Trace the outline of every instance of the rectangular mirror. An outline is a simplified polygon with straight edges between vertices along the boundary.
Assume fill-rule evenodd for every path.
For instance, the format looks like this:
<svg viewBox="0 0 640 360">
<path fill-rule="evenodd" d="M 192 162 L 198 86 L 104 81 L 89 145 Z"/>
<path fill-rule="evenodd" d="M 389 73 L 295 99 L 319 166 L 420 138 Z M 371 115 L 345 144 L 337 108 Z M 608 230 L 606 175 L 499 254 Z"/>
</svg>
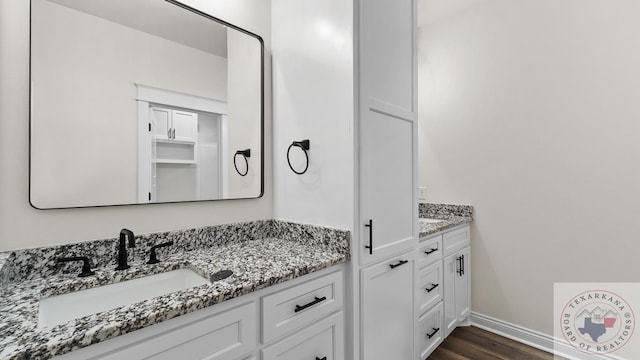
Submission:
<svg viewBox="0 0 640 360">
<path fill-rule="evenodd" d="M 263 42 L 259 36 L 174 1 L 150 0 L 31 0 L 30 202 L 34 208 L 43 209 L 250 198 L 263 196 Z"/>
</svg>

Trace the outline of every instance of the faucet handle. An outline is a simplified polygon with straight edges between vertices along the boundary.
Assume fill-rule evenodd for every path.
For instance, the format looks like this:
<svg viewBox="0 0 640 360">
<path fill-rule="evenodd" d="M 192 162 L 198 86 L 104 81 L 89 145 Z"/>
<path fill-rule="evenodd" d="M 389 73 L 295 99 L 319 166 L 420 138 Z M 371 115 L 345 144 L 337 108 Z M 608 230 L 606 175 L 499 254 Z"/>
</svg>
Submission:
<svg viewBox="0 0 640 360">
<path fill-rule="evenodd" d="M 73 257 L 69 257 L 57 258 L 55 262 L 60 263 L 78 261 L 83 261 L 82 271 L 81 272 L 78 276 L 79 277 L 85 277 L 90 276 L 95 274 L 96 273 L 92 271 L 90 267 L 90 262 L 88 257 L 86 256 L 77 256 Z"/>
<path fill-rule="evenodd" d="M 155 264 L 160 262 L 161 261 L 157 259 L 156 250 L 156 249 L 169 246 L 171 246 L 175 243 L 172 241 L 168 241 L 170 242 L 163 243 L 156 245 L 152 246 L 150 250 L 150 260 L 146 263 L 149 264 Z"/>
</svg>

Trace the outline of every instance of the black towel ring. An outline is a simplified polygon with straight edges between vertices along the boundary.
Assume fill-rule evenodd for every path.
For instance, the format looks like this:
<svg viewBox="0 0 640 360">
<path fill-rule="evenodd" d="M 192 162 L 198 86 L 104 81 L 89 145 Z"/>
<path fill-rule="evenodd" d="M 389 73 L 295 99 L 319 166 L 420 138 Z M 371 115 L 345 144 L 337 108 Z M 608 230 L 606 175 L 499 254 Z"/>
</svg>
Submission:
<svg viewBox="0 0 640 360">
<path fill-rule="evenodd" d="M 246 149 L 244 150 L 240 150 L 236 151 L 236 152 L 233 159 L 235 169 L 237 173 L 241 176 L 246 176 L 248 173 L 249 167 L 248 160 L 247 158 L 251 157 L 251 151 L 250 149 Z M 246 165 L 246 169 L 244 173 L 241 172 L 238 168 L 236 161 L 236 159 L 238 155 L 242 155 Z"/>
<path fill-rule="evenodd" d="M 309 159 L 308 152 L 307 152 L 310 148 L 310 142 L 307 138 L 306 140 L 299 141 L 295 141 L 288 147 L 287 154 L 287 158 L 288 164 L 291 170 L 295 173 L 299 175 L 305 174 L 308 169 L 309 165 Z M 293 147 L 297 147 L 301 148 L 304 152 L 306 159 L 306 165 L 304 169 L 300 172 L 296 171 L 293 167 L 290 161 L 290 151 Z"/>
</svg>

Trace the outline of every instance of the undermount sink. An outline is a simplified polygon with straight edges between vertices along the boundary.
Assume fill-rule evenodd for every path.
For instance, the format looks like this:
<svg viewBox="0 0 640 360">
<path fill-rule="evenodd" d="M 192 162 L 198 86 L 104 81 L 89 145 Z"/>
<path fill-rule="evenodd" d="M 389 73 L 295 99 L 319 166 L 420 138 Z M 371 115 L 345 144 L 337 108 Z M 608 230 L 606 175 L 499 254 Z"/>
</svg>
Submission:
<svg viewBox="0 0 640 360">
<path fill-rule="evenodd" d="M 112 284 L 75 292 L 41 299 L 39 303 L 39 312 L 38 327 L 51 327 L 74 319 L 123 306 L 146 300 L 151 298 L 210 283 L 207 279 L 188 269 L 181 269 Z"/>
<path fill-rule="evenodd" d="M 444 221 L 446 220 L 439 219 L 421 218 L 419 220 L 424 223 L 431 224 L 439 223 Z"/>
</svg>

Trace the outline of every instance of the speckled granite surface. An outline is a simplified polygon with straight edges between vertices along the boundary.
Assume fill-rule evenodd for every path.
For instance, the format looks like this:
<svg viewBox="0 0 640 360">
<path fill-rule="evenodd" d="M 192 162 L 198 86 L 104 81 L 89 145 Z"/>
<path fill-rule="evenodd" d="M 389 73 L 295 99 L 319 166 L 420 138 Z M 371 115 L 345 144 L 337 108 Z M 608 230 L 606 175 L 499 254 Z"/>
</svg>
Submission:
<svg viewBox="0 0 640 360">
<path fill-rule="evenodd" d="M 419 237 L 423 238 L 460 225 L 472 222 L 473 220 L 472 216 L 473 210 L 472 206 L 468 205 L 433 204 L 430 203 L 419 203 Z M 443 220 L 438 222 L 434 222 L 424 219 L 432 219 Z"/>
<path fill-rule="evenodd" d="M 96 275 L 80 279 L 74 269 L 56 269 L 48 263 L 64 252 L 59 247 L 11 252 L 4 265 L 12 267 L 4 279 L 10 281 L 0 285 L 0 359 L 45 359 L 77 349 L 239 296 L 319 270 L 348 260 L 349 231 L 270 220 L 259 221 L 141 236 L 140 241 L 163 242 L 173 238 L 177 245 L 157 254 L 162 263 L 146 266 L 146 252 L 139 252 L 132 256 L 131 269 L 114 272 L 111 259 L 95 261 L 108 265 L 95 268 Z M 219 270 L 233 270 L 233 275 L 223 280 L 157 297 L 134 304 L 91 315 L 49 328 L 39 328 L 37 324 L 40 298 L 168 271 L 187 267 L 208 278 Z M 115 251 L 108 239 L 97 242 L 67 245 L 67 251 L 86 250 L 92 246 L 103 247 L 115 258 Z M 29 254 L 34 254 L 39 261 L 37 265 L 32 265 L 25 271 L 15 268 L 27 263 Z"/>
</svg>

